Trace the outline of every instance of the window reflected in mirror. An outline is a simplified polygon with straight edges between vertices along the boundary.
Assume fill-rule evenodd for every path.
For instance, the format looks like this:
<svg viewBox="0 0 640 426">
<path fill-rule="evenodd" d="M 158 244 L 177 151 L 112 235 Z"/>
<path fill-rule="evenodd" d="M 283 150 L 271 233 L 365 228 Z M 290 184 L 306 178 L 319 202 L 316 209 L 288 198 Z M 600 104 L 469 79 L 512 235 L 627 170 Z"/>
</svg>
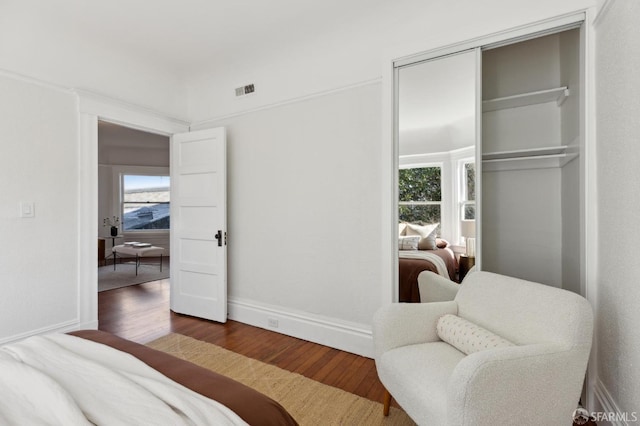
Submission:
<svg viewBox="0 0 640 426">
<path fill-rule="evenodd" d="M 458 253 L 464 252 L 468 237 L 468 225 L 463 233 L 463 221 L 476 221 L 476 170 L 475 166 L 476 148 L 476 64 L 477 56 L 475 50 L 462 53 L 426 60 L 397 68 L 398 107 L 397 130 L 399 160 L 398 181 L 398 216 L 400 222 L 425 226 L 436 226 L 438 237 L 458 247 Z"/>
</svg>

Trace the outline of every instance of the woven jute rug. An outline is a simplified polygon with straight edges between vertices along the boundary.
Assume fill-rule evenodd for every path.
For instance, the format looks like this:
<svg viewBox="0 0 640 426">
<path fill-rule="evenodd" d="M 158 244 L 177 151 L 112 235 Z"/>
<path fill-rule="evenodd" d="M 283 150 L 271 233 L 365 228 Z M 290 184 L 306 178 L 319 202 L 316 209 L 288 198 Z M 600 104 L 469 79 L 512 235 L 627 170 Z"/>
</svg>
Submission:
<svg viewBox="0 0 640 426">
<path fill-rule="evenodd" d="M 382 404 L 318 382 L 295 373 L 241 355 L 212 344 L 178 334 L 170 334 L 148 344 L 148 346 L 175 356 L 229 377 L 259 391 L 277 401 L 302 425 L 416 425 L 402 410 L 392 407 L 389 417 L 384 417 L 382 413 Z"/>
</svg>

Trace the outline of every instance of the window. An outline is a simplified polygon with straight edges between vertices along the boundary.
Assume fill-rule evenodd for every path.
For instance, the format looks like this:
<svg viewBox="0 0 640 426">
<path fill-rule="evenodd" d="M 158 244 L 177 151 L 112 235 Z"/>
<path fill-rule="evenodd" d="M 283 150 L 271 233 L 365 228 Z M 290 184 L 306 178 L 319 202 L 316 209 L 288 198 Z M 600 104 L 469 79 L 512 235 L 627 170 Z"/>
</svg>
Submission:
<svg viewBox="0 0 640 426">
<path fill-rule="evenodd" d="M 430 166 L 428 167 L 420 167 L 401 169 L 399 171 L 399 220 L 404 222 L 421 223 L 427 224 L 441 222 L 441 166 Z"/>
<path fill-rule="evenodd" d="M 145 230 L 170 230 L 170 177 L 165 175 L 146 175 L 122 174 L 122 192 L 121 197 L 122 203 L 123 231 Z"/>
<path fill-rule="evenodd" d="M 463 174 L 461 182 L 462 182 L 461 207 L 461 218 L 465 220 L 475 220 L 475 163 L 472 161 L 465 161 L 461 169 Z"/>
</svg>

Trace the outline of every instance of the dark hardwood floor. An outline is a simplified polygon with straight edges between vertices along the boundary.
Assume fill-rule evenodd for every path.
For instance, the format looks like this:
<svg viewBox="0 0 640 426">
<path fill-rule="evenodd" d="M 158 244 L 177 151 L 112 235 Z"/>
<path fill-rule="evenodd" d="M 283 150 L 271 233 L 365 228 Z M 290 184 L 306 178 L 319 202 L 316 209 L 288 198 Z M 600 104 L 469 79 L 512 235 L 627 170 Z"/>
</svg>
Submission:
<svg viewBox="0 0 640 426">
<path fill-rule="evenodd" d="M 172 332 L 178 333 L 218 345 L 235 352 L 303 375 L 312 379 L 382 403 L 384 389 L 377 376 L 374 361 L 370 359 L 234 321 L 223 324 L 173 313 L 169 308 L 169 280 L 162 280 L 99 293 L 99 328 L 130 340 L 144 344 Z M 596 422 L 589 422 L 586 426 L 595 426 Z M 394 400 L 393 406 L 398 407 Z"/>
<path fill-rule="evenodd" d="M 218 345 L 235 352 L 279 367 L 375 401 L 382 402 L 384 389 L 377 376 L 374 361 L 370 359 L 234 321 L 223 324 L 172 313 L 169 308 L 169 280 L 162 280 L 99 293 L 99 328 L 130 340 L 144 344 L 172 332 L 178 333 Z"/>
</svg>

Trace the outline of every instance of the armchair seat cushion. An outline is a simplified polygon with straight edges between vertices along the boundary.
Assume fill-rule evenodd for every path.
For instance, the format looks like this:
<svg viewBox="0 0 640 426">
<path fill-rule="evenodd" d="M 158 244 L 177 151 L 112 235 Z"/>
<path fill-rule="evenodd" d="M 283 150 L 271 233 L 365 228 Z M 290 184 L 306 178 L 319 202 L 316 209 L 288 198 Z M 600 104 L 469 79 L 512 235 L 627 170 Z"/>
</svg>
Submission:
<svg viewBox="0 0 640 426">
<path fill-rule="evenodd" d="M 456 366 L 466 355 L 445 342 L 434 342 L 417 344 L 399 347 L 384 353 L 377 362 L 378 373 L 387 390 L 395 397 L 397 401 L 402 401 L 402 408 L 406 411 L 414 414 L 421 413 L 420 417 L 415 415 L 414 420 L 421 419 L 424 423 L 437 424 L 446 424 L 447 387 Z"/>
</svg>

